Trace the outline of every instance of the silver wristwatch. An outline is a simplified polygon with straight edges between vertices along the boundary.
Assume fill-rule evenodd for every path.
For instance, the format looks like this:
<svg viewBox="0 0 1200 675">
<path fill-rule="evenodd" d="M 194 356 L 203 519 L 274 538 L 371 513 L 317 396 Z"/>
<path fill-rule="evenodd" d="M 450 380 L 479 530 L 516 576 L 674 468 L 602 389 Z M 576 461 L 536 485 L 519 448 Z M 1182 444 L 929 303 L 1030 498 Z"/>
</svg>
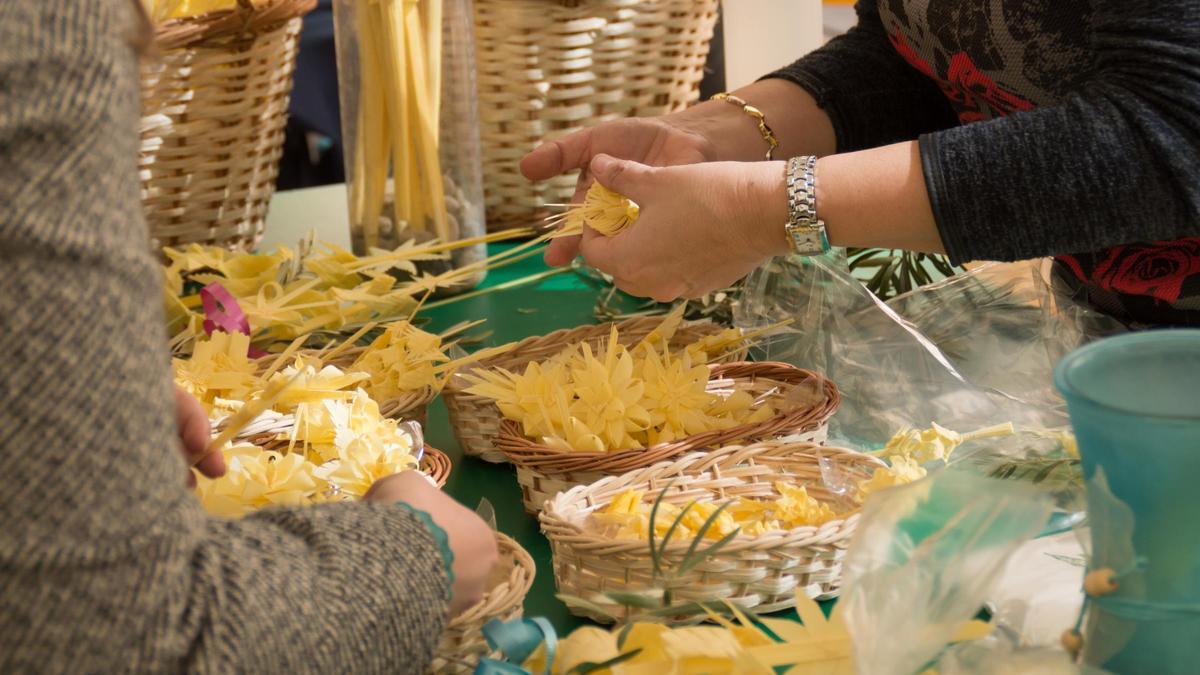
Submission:
<svg viewBox="0 0 1200 675">
<path fill-rule="evenodd" d="M 816 178 L 815 171 L 817 159 L 815 156 L 792 157 L 787 163 L 786 174 L 786 182 L 788 201 L 788 218 L 785 229 L 792 252 L 799 255 L 811 256 L 827 253 L 830 249 L 824 222 L 818 218 L 816 207 Z"/>
</svg>

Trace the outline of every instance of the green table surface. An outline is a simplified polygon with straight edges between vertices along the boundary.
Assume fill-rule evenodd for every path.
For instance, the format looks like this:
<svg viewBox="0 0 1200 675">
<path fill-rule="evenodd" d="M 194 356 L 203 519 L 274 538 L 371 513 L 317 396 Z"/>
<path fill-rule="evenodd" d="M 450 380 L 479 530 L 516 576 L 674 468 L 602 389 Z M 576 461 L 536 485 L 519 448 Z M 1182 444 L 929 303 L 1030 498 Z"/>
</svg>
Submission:
<svg viewBox="0 0 1200 675">
<path fill-rule="evenodd" d="M 514 469 L 508 464 L 493 464 L 471 457 L 464 457 L 451 429 L 445 405 L 438 399 L 430 406 L 425 433 L 429 443 L 447 453 L 453 460 L 453 470 L 444 490 L 472 509 L 485 497 L 494 507 L 498 529 L 514 538 L 530 553 L 537 566 L 537 575 L 525 603 L 525 615 L 546 617 L 561 635 L 586 622 L 570 614 L 564 604 L 556 598 L 549 544 L 541 533 L 536 518 L 524 513 Z M 593 308 L 600 288 L 578 274 L 567 272 L 534 283 L 461 299 L 422 311 L 430 321 L 427 330 L 442 330 L 463 321 L 487 319 L 486 325 L 477 330 L 492 331 L 478 346 L 496 345 L 565 328 L 594 323 Z M 543 272 L 548 269 L 538 256 L 489 273 L 481 288 L 486 288 Z M 493 245 L 489 252 L 501 251 L 505 245 Z M 827 613 L 832 603 L 824 603 Z"/>
</svg>

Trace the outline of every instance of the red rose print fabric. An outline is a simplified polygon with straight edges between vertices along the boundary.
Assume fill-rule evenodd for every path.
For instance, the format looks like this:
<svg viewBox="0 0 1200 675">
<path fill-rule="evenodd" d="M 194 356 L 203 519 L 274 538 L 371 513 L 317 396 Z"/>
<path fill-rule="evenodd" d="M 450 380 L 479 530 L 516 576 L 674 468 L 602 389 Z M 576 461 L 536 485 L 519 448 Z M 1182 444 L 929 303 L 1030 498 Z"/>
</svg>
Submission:
<svg viewBox="0 0 1200 675">
<path fill-rule="evenodd" d="M 880 16 L 895 52 L 915 69 L 934 81 L 952 104 L 962 124 L 993 119 L 1061 102 L 1072 90 L 1085 69 L 1078 66 L 1089 58 L 1091 0 L 974 0 L 878 0 Z M 1103 297 L 1103 310 L 1117 315 L 1126 309 L 1134 322 L 1153 323 L 1152 316 L 1163 311 L 1200 312 L 1200 238 L 1171 242 L 1132 243 L 1105 251 L 1082 253 L 1056 258 L 1066 273 L 1058 275 L 1093 291 L 1078 294 L 1082 297 Z M 1062 20 L 1068 14 L 1075 20 Z"/>
</svg>

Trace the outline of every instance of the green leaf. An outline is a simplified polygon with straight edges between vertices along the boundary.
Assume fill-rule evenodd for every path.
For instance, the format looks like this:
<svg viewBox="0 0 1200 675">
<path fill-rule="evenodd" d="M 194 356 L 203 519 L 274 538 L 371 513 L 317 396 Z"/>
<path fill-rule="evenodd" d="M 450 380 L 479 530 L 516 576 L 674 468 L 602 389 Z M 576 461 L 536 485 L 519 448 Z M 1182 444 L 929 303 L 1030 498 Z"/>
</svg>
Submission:
<svg viewBox="0 0 1200 675">
<path fill-rule="evenodd" d="M 664 572 L 661 565 L 662 561 L 661 551 L 656 549 L 655 540 L 655 526 L 657 513 L 661 503 L 674 481 L 673 479 L 656 497 L 651 509 L 650 516 L 650 522 L 648 535 L 649 551 L 653 567 L 653 571 L 652 578 L 656 579 Z"/>
<path fill-rule="evenodd" d="M 728 501 L 721 505 L 709 516 L 693 538 L 685 555 L 680 564 L 679 573 L 684 573 L 705 559 L 704 555 L 693 561 L 698 546 L 719 517 L 734 502 Z M 740 527 L 718 542 L 724 545 L 731 536 L 740 533 Z M 710 546 L 708 550 L 715 553 Z"/>
<path fill-rule="evenodd" d="M 689 602 L 678 606 L 670 606 L 651 611 L 648 616 L 659 618 L 681 616 L 689 616 L 699 614 L 706 614 L 710 610 L 717 612 L 719 614 L 729 614 L 728 609 L 720 605 L 714 606 L 706 603 L 694 601 Z"/>
<path fill-rule="evenodd" d="M 740 534 L 741 529 L 739 527 L 697 554 L 694 558 L 688 557 L 679 565 L 679 574 L 683 574 L 705 560 L 713 556 Z"/>
<path fill-rule="evenodd" d="M 626 591 L 608 591 L 603 594 L 618 604 L 628 607 L 635 607 L 641 609 L 655 609 L 661 607 L 662 603 L 661 596 L 655 597 L 643 593 Z"/>
<path fill-rule="evenodd" d="M 580 663 L 569 671 L 567 671 L 567 675 L 584 675 L 606 669 L 618 664 L 629 660 L 635 657 L 643 651 L 639 648 L 600 663 L 592 662 L 588 662 Z"/>
<path fill-rule="evenodd" d="M 631 623 L 627 623 L 622 627 L 617 636 L 617 643 L 618 649 L 622 649 L 634 625 L 632 622 Z"/>
<path fill-rule="evenodd" d="M 687 503 L 668 528 L 663 537 L 658 552 L 663 553 L 669 542 L 675 533 L 685 517 L 695 505 L 695 501 Z M 651 529 L 653 529 L 653 521 L 652 519 L 651 524 Z"/>
<path fill-rule="evenodd" d="M 616 621 L 619 617 L 609 609 L 591 601 L 574 595 L 558 593 L 555 597 L 568 606 L 576 607 L 587 610 Z"/>
</svg>

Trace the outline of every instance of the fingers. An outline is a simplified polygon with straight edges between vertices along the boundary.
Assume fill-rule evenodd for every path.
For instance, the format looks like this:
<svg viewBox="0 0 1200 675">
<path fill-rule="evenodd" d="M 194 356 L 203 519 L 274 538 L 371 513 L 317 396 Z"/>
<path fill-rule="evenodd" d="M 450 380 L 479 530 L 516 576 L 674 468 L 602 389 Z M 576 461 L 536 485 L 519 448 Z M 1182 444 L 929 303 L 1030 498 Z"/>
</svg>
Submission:
<svg viewBox="0 0 1200 675">
<path fill-rule="evenodd" d="M 188 393 L 177 387 L 175 391 L 177 424 L 178 432 L 185 459 L 189 467 L 196 459 L 205 455 L 211 440 L 211 428 L 206 412 L 201 404 Z M 225 464 L 223 455 L 219 452 L 208 455 L 195 466 L 204 475 L 215 478 L 225 474 Z M 189 485 L 194 484 L 194 477 L 189 470 Z"/>
<path fill-rule="evenodd" d="M 654 190 L 655 169 L 646 165 L 601 154 L 593 157 L 589 165 L 589 170 L 595 180 L 604 186 L 641 204 Z"/>
<path fill-rule="evenodd" d="M 572 170 L 583 168 L 589 160 L 592 129 L 586 129 L 539 146 L 523 158 L 519 165 L 521 172 L 528 180 L 535 181 L 547 180 Z"/>
<path fill-rule="evenodd" d="M 611 238 L 600 234 L 585 225 L 579 244 L 579 252 L 583 257 L 586 263 L 611 275 L 618 280 L 624 277 L 623 270 L 619 268 L 620 255 L 619 248 L 625 242 L 621 239 L 626 233 Z"/>
<path fill-rule="evenodd" d="M 572 236 L 553 240 L 549 242 L 544 257 L 546 264 L 553 267 L 560 267 L 571 263 L 578 254 L 581 240 L 580 236 Z"/>
</svg>

